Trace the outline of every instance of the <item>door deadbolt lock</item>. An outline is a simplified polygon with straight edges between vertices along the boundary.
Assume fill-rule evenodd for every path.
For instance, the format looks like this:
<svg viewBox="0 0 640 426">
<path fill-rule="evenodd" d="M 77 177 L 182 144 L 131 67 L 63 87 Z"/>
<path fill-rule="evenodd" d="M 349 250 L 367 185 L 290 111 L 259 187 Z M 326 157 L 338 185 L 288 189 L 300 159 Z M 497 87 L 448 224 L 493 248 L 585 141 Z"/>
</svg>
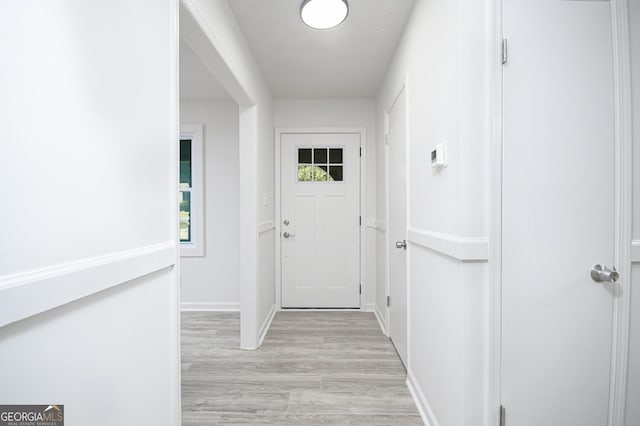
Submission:
<svg viewBox="0 0 640 426">
<path fill-rule="evenodd" d="M 284 225 L 287 226 L 291 223 L 290 222 L 288 219 L 285 219 L 283 222 Z"/>
</svg>

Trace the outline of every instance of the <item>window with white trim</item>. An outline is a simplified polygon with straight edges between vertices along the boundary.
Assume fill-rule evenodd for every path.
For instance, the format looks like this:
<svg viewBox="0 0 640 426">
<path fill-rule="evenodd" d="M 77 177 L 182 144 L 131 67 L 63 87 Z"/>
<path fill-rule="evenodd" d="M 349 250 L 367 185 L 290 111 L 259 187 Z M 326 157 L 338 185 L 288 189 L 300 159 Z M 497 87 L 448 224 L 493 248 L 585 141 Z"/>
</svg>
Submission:
<svg viewBox="0 0 640 426">
<path fill-rule="evenodd" d="M 203 215 L 204 211 L 203 196 L 203 156 L 202 125 L 182 125 L 180 134 L 179 147 L 179 195 L 180 207 L 179 211 L 180 223 L 179 230 L 180 234 L 181 256 L 188 257 L 204 256 L 204 226 Z"/>
</svg>

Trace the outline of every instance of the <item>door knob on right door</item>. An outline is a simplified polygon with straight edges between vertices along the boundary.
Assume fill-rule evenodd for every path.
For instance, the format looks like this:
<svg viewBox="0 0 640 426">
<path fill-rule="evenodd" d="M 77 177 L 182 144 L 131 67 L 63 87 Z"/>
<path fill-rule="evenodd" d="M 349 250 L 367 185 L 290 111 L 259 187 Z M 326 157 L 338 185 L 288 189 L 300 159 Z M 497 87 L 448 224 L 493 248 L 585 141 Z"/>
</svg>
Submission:
<svg viewBox="0 0 640 426">
<path fill-rule="evenodd" d="M 401 249 L 407 250 L 407 245 L 406 240 L 401 240 L 403 241 L 396 241 L 395 244 L 396 248 Z"/>
<path fill-rule="evenodd" d="M 598 264 L 596 264 L 591 270 L 590 274 L 592 279 L 596 282 L 600 283 L 601 282 L 610 282 L 614 283 L 618 281 L 619 277 L 619 273 L 616 271 L 615 266 L 612 270 L 605 266 Z"/>
</svg>

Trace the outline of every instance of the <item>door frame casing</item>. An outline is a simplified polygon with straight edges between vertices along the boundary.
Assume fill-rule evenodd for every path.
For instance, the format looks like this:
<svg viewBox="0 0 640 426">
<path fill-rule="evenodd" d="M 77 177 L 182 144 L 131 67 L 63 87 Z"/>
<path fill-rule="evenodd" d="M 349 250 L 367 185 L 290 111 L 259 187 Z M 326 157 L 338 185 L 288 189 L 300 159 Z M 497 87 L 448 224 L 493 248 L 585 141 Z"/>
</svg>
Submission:
<svg viewBox="0 0 640 426">
<path fill-rule="evenodd" d="M 629 6 L 627 0 L 611 0 L 612 30 L 613 38 L 615 148 L 615 168 L 614 177 L 616 182 L 615 199 L 615 251 L 614 260 L 620 273 L 619 284 L 614 302 L 609 417 L 609 426 L 623 426 L 625 422 L 630 341 L 631 299 L 631 249 L 632 237 L 633 175 L 632 153 L 633 135 L 633 123 L 631 89 L 631 70 L 629 18 Z"/>
<path fill-rule="evenodd" d="M 359 299 L 360 304 L 359 308 L 351 309 L 334 309 L 340 311 L 351 310 L 365 311 L 367 306 L 368 283 L 363 283 L 363 277 L 366 277 L 366 229 L 363 214 L 363 210 L 366 205 L 367 184 L 366 179 L 366 129 L 361 127 L 276 127 L 275 132 L 275 203 L 276 261 L 276 310 L 282 311 L 282 241 L 281 190 L 281 135 L 286 134 L 358 134 L 360 138 L 360 146 L 361 154 L 359 158 L 360 164 L 359 199 L 359 213 L 361 220 L 359 230 L 359 282 L 361 286 L 361 291 Z M 318 309 L 322 311 L 329 311 L 333 309 Z M 285 309 L 289 311 L 297 309 Z M 314 309 L 303 309 L 307 311 Z"/>
<path fill-rule="evenodd" d="M 503 106 L 502 102 L 503 94 L 503 76 L 502 53 L 503 34 L 502 13 L 502 0 L 491 0 L 489 4 L 488 21 L 488 45 L 490 89 L 489 110 L 490 117 L 489 178 L 489 255 L 488 346 L 489 356 L 487 394 L 484 425 L 500 425 L 500 409 L 502 402 L 502 253 L 502 152 L 503 145 L 502 128 Z"/>
<path fill-rule="evenodd" d="M 628 0 L 611 0 L 611 11 L 613 42 L 614 98 L 615 190 L 614 263 L 620 273 L 619 287 L 613 302 L 610 393 L 608 426 L 624 426 L 628 375 L 630 312 L 632 201 L 632 119 L 629 22 Z M 488 13 L 489 23 L 488 27 L 490 67 L 490 129 L 491 133 L 489 167 L 490 171 L 490 264 L 489 275 L 490 285 L 489 308 L 489 367 L 486 425 L 499 424 L 502 399 L 502 238 L 503 126 L 503 81 L 502 44 L 505 36 L 503 32 L 503 0 L 491 0 Z"/>
<path fill-rule="evenodd" d="M 389 190 L 390 186 L 389 159 L 389 125 L 390 113 L 400 97 L 404 93 L 405 120 L 404 124 L 405 128 L 405 179 L 406 183 L 405 204 L 406 224 L 405 237 L 409 226 L 410 196 L 409 198 L 410 188 L 409 133 L 409 77 L 407 72 L 400 84 L 393 92 L 393 96 L 387 107 L 384 111 L 384 134 L 385 196 L 385 259 L 385 298 L 390 296 L 391 289 L 390 264 L 390 245 L 391 241 L 389 232 L 390 226 L 390 198 Z M 406 307 L 407 311 L 406 326 L 407 335 L 406 340 L 407 351 L 406 356 L 406 367 L 409 371 L 410 361 L 410 307 L 409 303 L 410 299 L 410 277 L 409 273 L 410 269 L 410 245 L 407 237 L 406 275 Z M 391 339 L 391 329 L 390 306 L 386 305 L 386 336 Z"/>
</svg>

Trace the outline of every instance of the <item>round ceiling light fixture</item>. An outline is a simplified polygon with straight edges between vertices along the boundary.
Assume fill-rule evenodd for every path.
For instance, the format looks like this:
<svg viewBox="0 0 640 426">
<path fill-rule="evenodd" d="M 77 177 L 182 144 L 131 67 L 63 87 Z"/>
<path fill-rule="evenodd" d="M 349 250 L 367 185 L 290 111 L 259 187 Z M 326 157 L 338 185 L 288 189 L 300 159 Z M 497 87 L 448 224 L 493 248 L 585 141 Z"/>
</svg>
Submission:
<svg viewBox="0 0 640 426">
<path fill-rule="evenodd" d="M 300 13 L 302 21 L 308 26 L 315 29 L 327 29 L 332 28 L 342 23 L 348 15 L 349 9 L 347 0 L 304 0 L 301 6 Z"/>
</svg>

